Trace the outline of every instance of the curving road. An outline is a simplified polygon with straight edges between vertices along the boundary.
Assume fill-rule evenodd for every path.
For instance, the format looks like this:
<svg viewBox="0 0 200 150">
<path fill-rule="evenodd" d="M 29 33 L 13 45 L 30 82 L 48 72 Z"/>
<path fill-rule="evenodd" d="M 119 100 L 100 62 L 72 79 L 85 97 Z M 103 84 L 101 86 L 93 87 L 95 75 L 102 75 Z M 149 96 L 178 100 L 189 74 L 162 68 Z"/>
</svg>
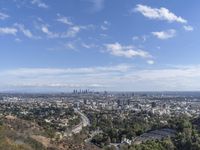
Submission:
<svg viewBox="0 0 200 150">
<path fill-rule="evenodd" d="M 83 127 L 90 126 L 90 122 L 86 115 L 77 109 L 74 109 L 74 111 L 80 115 L 82 120 Z"/>
<path fill-rule="evenodd" d="M 82 129 L 82 128 L 90 125 L 90 122 L 86 115 L 77 109 L 74 109 L 75 112 L 80 115 L 82 120 L 80 124 L 75 127 L 72 131 L 72 133 L 76 133 L 75 134 L 80 132 Z"/>
</svg>

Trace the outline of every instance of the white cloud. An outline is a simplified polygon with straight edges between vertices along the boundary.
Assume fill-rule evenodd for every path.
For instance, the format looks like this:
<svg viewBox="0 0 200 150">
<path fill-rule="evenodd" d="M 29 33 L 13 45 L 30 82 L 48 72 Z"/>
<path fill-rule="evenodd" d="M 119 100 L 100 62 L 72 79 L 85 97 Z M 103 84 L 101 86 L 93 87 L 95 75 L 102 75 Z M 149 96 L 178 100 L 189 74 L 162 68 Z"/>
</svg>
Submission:
<svg viewBox="0 0 200 150">
<path fill-rule="evenodd" d="M 104 0 L 88 0 L 86 1 L 91 2 L 93 6 L 92 11 L 95 12 L 101 11 L 104 7 Z"/>
<path fill-rule="evenodd" d="M 68 37 L 72 37 L 70 38 L 74 37 L 80 32 L 81 28 L 80 26 L 72 26 L 74 27 L 70 27 L 67 32 L 65 36 Z"/>
<path fill-rule="evenodd" d="M 108 36 L 108 34 L 100 33 L 100 36 L 104 38 L 107 38 Z"/>
<path fill-rule="evenodd" d="M 159 46 L 155 47 L 158 49 L 161 49 L 161 47 Z"/>
<path fill-rule="evenodd" d="M 9 27 L 3 27 L 5 28 L 1 27 L 0 28 L 0 35 L 8 34 L 13 35 L 17 35 L 15 34 L 19 31 L 15 28 Z"/>
<path fill-rule="evenodd" d="M 153 65 L 155 62 L 152 60 L 148 60 L 147 62 L 148 64 Z"/>
<path fill-rule="evenodd" d="M 50 31 L 49 30 L 47 25 L 42 25 L 41 31 L 46 34 L 49 38 L 55 38 L 59 37 L 59 34 L 58 33 L 54 33 Z"/>
<path fill-rule="evenodd" d="M 109 22 L 105 20 L 101 26 L 100 27 L 101 29 L 105 31 L 106 29 L 107 31 L 110 25 L 110 23 Z"/>
<path fill-rule="evenodd" d="M 150 19 L 163 20 L 165 20 L 169 22 L 176 22 L 183 23 L 187 23 L 187 20 L 186 20 L 179 16 L 177 16 L 173 13 L 171 12 L 166 8 L 162 7 L 158 9 L 159 8 L 154 8 L 144 5 L 138 4 L 134 10 L 141 13 L 142 14 L 146 17 Z"/>
<path fill-rule="evenodd" d="M 82 43 L 81 46 L 87 49 L 92 49 L 90 48 L 98 47 L 94 44 L 90 44 Z"/>
<path fill-rule="evenodd" d="M 25 28 L 23 24 L 21 24 L 15 23 L 14 26 L 18 27 L 18 28 L 25 36 L 29 38 L 33 38 L 33 36 L 30 30 Z"/>
<path fill-rule="evenodd" d="M 103 25 L 101 25 L 101 29 L 105 31 L 105 30 L 109 30 L 107 29 L 109 28 Z"/>
<path fill-rule="evenodd" d="M 22 42 L 22 40 L 18 38 L 15 38 L 15 41 L 18 42 Z"/>
<path fill-rule="evenodd" d="M 119 64 L 121 65 L 109 66 L 100 66 L 92 67 L 74 68 L 21 68 L 13 70 L 8 70 L 1 74 L 3 75 L 20 76 L 24 76 L 22 75 L 29 76 L 42 76 L 55 75 L 59 75 L 76 74 L 92 74 L 101 73 L 102 71 L 109 72 L 124 72 L 130 69 L 131 68 L 133 68 L 133 66 L 125 64 Z"/>
<path fill-rule="evenodd" d="M 74 43 L 72 42 L 68 42 L 64 44 L 64 46 L 67 50 L 68 49 L 76 50 L 76 47 Z"/>
<path fill-rule="evenodd" d="M 193 27 L 188 25 L 189 26 L 183 26 L 183 28 L 187 31 L 193 31 L 195 29 Z"/>
<path fill-rule="evenodd" d="M 148 35 L 143 35 L 139 36 L 133 36 L 132 39 L 134 41 L 141 40 L 139 41 L 146 42 L 149 37 Z"/>
<path fill-rule="evenodd" d="M 69 18 L 67 17 L 62 16 L 59 14 L 57 14 L 58 18 L 57 17 L 57 21 L 67 25 L 73 25 L 73 24 Z"/>
<path fill-rule="evenodd" d="M 107 44 L 105 45 L 107 50 L 111 55 L 123 57 L 130 58 L 137 57 L 148 58 L 152 57 L 147 51 L 143 51 L 143 50 L 136 49 L 132 46 L 122 46 L 121 44 L 117 43 L 113 43 L 111 44 Z"/>
<path fill-rule="evenodd" d="M 106 19 L 104 22 L 104 24 L 109 25 L 110 25 L 110 21 L 109 23 Z"/>
<path fill-rule="evenodd" d="M 168 29 L 170 30 L 156 32 L 152 32 L 153 35 L 162 40 L 169 39 L 170 38 L 174 38 L 172 37 L 176 36 L 176 30 L 172 29 Z"/>
<path fill-rule="evenodd" d="M 0 12 L 0 20 L 4 20 L 10 17 L 10 16 L 4 13 Z"/>
<path fill-rule="evenodd" d="M 134 41 L 139 40 L 139 37 L 137 36 L 133 36 L 132 39 Z"/>
<path fill-rule="evenodd" d="M 146 90 L 150 91 L 157 90 L 199 90 L 200 88 L 199 81 L 200 83 L 200 65 L 184 66 L 177 66 L 157 69 L 149 68 L 138 68 L 132 65 L 124 64 L 119 65 L 109 66 L 104 66 L 72 68 L 20 68 L 18 69 L 1 71 L 0 77 L 0 81 L 1 85 L 0 89 L 2 89 L 2 85 L 5 87 L 10 87 L 17 89 L 21 87 L 26 87 L 47 88 L 51 87 L 53 90 L 57 90 L 59 88 L 63 88 L 64 91 L 75 88 L 85 88 L 90 86 L 92 88 L 97 87 L 101 87 L 102 90 L 140 90 L 138 91 Z"/>
<path fill-rule="evenodd" d="M 45 3 L 41 1 L 43 0 L 32 0 L 31 3 L 38 6 L 38 7 L 43 8 L 48 8 L 49 6 Z"/>
<path fill-rule="evenodd" d="M 78 33 L 82 30 L 94 29 L 94 25 L 84 25 L 86 26 L 80 25 L 76 25 L 69 27 L 67 32 L 62 34 L 62 37 L 65 38 L 65 37 L 70 38 L 76 37 Z"/>
</svg>

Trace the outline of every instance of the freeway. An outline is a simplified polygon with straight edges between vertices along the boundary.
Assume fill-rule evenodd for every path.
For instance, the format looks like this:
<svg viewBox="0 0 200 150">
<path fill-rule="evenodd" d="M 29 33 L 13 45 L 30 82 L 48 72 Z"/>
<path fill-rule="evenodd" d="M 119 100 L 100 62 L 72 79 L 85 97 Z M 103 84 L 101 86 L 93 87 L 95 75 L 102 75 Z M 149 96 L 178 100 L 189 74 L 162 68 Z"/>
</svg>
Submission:
<svg viewBox="0 0 200 150">
<path fill-rule="evenodd" d="M 86 115 L 77 109 L 74 109 L 75 112 L 80 115 L 82 120 L 80 124 L 79 122 L 79 125 L 75 126 L 72 130 L 71 132 L 76 134 L 77 133 L 81 132 L 82 128 L 90 125 L 90 122 L 88 118 L 86 117 L 88 116 L 84 116 Z"/>
<path fill-rule="evenodd" d="M 86 115 L 77 109 L 74 108 L 75 113 L 79 114 L 81 117 L 81 122 L 77 125 L 73 127 L 71 131 L 66 131 L 64 135 L 65 136 L 72 136 L 74 134 L 80 133 L 83 127 L 90 126 L 90 122 Z"/>
<path fill-rule="evenodd" d="M 83 127 L 90 126 L 90 122 L 86 115 L 77 109 L 74 109 L 74 111 L 80 115 L 82 120 Z"/>
</svg>

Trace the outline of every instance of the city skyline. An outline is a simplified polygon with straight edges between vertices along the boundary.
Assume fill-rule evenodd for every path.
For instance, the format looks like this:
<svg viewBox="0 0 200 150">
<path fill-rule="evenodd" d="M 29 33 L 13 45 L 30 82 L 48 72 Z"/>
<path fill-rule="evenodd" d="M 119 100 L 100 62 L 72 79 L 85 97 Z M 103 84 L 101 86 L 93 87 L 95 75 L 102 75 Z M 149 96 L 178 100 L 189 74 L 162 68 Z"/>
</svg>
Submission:
<svg viewBox="0 0 200 150">
<path fill-rule="evenodd" d="M 192 3 L 188 1 L 183 2 L 179 0 L 175 2 L 144 0 L 139 1 L 123 0 L 118 1 L 110 0 L 61 0 L 58 2 L 54 0 L 10 0 L 8 1 L 0 1 L 0 65 L 0 92 L 9 91 L 23 91 L 21 92 L 34 91 L 38 92 L 45 91 L 52 91 L 56 92 L 71 91 L 74 89 L 87 89 L 115 91 L 192 91 L 190 90 L 200 91 L 200 85 L 197 83 L 200 81 L 199 44 L 198 36 L 200 33 L 198 14 L 200 10 L 198 8 L 200 2 L 196 0 Z"/>
</svg>

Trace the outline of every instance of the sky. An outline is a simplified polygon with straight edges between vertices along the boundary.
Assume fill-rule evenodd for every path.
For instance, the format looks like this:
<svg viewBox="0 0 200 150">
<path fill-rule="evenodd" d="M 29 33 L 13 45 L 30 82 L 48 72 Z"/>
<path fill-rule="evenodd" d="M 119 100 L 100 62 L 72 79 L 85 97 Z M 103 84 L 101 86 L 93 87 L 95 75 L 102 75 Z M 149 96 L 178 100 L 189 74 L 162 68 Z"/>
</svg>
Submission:
<svg viewBox="0 0 200 150">
<path fill-rule="evenodd" d="M 200 91 L 200 89 L 200 45 L 200 17 L 199 0 L 186 1 L 178 0 L 174 1 L 162 0 L 54 0 L 0 0 L 0 92 L 67 92 L 76 89 L 89 89 L 97 91 Z"/>
</svg>

